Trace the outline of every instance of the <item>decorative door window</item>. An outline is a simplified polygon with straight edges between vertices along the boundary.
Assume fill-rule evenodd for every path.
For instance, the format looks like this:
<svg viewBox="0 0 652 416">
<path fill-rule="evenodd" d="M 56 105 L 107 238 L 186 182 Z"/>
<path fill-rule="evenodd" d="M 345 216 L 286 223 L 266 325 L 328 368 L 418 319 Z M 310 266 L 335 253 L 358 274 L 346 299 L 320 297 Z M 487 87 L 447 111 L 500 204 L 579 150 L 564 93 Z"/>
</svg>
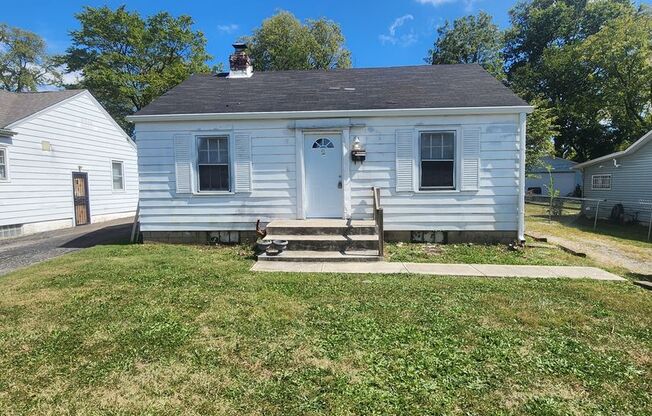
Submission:
<svg viewBox="0 0 652 416">
<path fill-rule="evenodd" d="M 333 143 L 330 139 L 326 138 L 319 138 L 313 143 L 312 148 L 315 149 L 319 149 L 322 157 L 326 155 L 326 150 L 324 149 L 330 149 L 334 148 L 334 144 Z"/>
</svg>

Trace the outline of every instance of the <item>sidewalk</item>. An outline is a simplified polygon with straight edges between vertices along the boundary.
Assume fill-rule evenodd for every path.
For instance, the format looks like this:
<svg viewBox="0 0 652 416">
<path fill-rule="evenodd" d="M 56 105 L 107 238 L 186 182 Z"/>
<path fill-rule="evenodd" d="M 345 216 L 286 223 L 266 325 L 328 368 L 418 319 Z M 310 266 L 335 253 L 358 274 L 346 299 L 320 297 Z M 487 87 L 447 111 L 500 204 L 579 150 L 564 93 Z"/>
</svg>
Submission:
<svg viewBox="0 0 652 416">
<path fill-rule="evenodd" d="M 390 274 L 405 273 L 447 276 L 507 277 L 548 278 L 581 278 L 598 280 L 627 281 L 623 278 L 595 267 L 555 266 L 507 265 L 479 264 L 456 264 L 381 262 L 372 263 L 350 262 L 299 262 L 265 261 L 255 263 L 251 270 L 259 272 L 287 272 L 326 273 L 358 273 Z"/>
</svg>

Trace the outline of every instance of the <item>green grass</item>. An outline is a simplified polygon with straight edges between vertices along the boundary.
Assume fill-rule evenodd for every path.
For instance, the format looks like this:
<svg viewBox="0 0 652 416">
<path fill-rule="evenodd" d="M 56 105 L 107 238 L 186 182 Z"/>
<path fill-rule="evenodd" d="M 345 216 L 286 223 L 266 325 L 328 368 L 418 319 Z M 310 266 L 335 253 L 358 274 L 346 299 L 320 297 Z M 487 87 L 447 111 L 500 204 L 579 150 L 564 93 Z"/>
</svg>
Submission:
<svg viewBox="0 0 652 416">
<path fill-rule="evenodd" d="M 574 255 L 555 247 L 548 248 L 532 246 L 533 241 L 528 241 L 524 249 L 514 250 L 503 244 L 452 244 L 440 245 L 416 243 L 387 243 L 385 251 L 388 260 L 398 262 L 463 263 L 480 264 L 544 265 L 575 266 L 596 266 L 592 261 Z"/>
<path fill-rule="evenodd" d="M 371 414 L 516 414 L 539 415 L 593 414 L 652 414 L 652 295 L 628 283 L 570 280 L 452 278 L 403 275 L 254 274 L 249 271 L 252 262 L 246 249 L 159 245 L 96 247 L 0 277 L 0 409 L 2 414 L 224 414 L 228 415 Z"/>
<path fill-rule="evenodd" d="M 647 224 L 616 224 L 604 219 L 599 219 L 596 227 L 594 230 L 594 220 L 579 215 L 580 209 L 564 209 L 561 216 L 554 216 L 550 219 L 546 206 L 535 204 L 526 204 L 526 219 L 528 223 L 527 230 L 543 232 L 550 232 L 561 237 L 570 238 L 583 238 L 596 239 L 635 249 L 643 248 L 648 250 L 652 249 L 652 241 L 647 240 L 648 229 Z"/>
</svg>

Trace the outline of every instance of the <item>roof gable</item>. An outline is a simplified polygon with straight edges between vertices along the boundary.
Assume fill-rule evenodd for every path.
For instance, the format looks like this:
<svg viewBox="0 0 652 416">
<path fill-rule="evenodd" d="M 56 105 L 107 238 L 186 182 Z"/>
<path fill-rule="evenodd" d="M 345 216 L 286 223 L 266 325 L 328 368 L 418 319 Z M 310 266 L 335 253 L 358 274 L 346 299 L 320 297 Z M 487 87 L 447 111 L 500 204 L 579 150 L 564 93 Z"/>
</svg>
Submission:
<svg viewBox="0 0 652 416">
<path fill-rule="evenodd" d="M 301 111 L 368 110 L 525 106 L 529 105 L 476 64 L 465 65 L 427 65 L 402 67 L 325 70 L 255 72 L 251 78 L 227 78 L 225 74 L 196 74 L 155 100 L 135 115 L 262 113 Z"/>
<path fill-rule="evenodd" d="M 0 91 L 0 128 L 4 128 L 16 122 L 54 105 L 58 103 L 81 93 L 86 90 L 65 90 L 61 91 L 41 92 L 16 93 L 4 91 Z"/>
</svg>

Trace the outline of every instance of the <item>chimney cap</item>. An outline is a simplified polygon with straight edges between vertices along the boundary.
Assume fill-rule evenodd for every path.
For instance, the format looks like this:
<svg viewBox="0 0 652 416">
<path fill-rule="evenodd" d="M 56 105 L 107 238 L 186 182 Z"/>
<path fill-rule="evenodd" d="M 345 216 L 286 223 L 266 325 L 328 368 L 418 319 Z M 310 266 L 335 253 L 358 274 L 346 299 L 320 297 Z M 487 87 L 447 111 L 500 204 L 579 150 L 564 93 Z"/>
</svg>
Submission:
<svg viewBox="0 0 652 416">
<path fill-rule="evenodd" d="M 236 42 L 232 44 L 232 45 L 236 51 L 242 51 L 246 49 L 247 48 L 247 44 L 243 42 Z"/>
</svg>

